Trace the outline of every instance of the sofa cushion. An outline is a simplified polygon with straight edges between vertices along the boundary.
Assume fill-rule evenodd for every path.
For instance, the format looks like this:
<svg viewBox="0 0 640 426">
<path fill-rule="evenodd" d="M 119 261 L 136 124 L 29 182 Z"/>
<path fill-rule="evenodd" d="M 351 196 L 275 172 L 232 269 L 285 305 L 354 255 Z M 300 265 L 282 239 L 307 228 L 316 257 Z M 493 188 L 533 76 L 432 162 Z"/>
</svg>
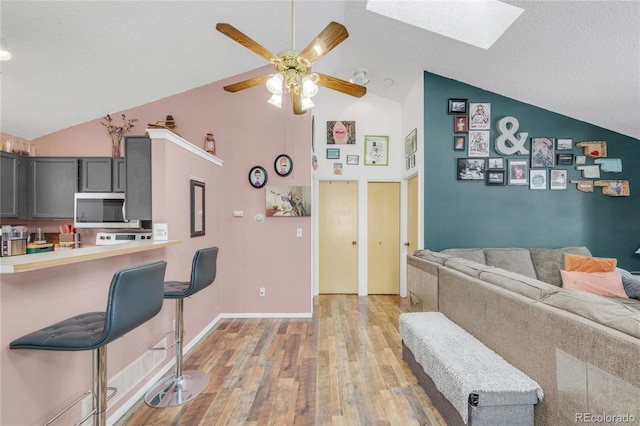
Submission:
<svg viewBox="0 0 640 426">
<path fill-rule="evenodd" d="M 589 273 L 592 272 L 611 272 L 615 271 L 617 260 L 613 258 L 602 258 L 581 256 L 569 254 L 565 254 L 565 258 L 564 269 L 568 271 L 576 271 Z"/>
<path fill-rule="evenodd" d="M 564 310 L 594 321 L 640 339 L 640 311 L 615 300 L 578 290 L 567 290 L 549 294 L 540 301 L 543 303 Z"/>
<path fill-rule="evenodd" d="M 458 257 L 449 259 L 445 262 L 445 266 L 458 271 L 475 278 L 479 278 L 481 272 L 491 268 L 491 267 L 486 265 L 465 259 L 459 258 Z"/>
<path fill-rule="evenodd" d="M 534 278 L 527 277 L 517 273 L 497 268 L 492 268 L 481 272 L 480 279 L 487 282 L 509 290 L 535 300 L 539 300 L 552 292 L 563 291 L 556 286 L 546 283 Z"/>
<path fill-rule="evenodd" d="M 561 273 L 564 289 L 575 289 L 604 296 L 609 296 L 623 298 L 628 298 L 624 290 L 621 276 L 619 272 L 589 272 L 569 271 L 561 270 Z"/>
<path fill-rule="evenodd" d="M 436 252 L 426 249 L 421 250 L 417 250 L 412 254 L 415 256 L 438 264 L 443 265 L 447 259 L 451 258 L 452 256 L 438 252 Z"/>
<path fill-rule="evenodd" d="M 630 272 L 620 268 L 616 268 L 616 271 L 620 273 L 622 278 L 622 281 L 625 292 L 629 298 L 637 299 L 640 300 L 640 276 L 634 275 L 630 273 Z"/>
<path fill-rule="evenodd" d="M 564 266 L 564 254 L 568 253 L 576 255 L 587 256 L 591 256 L 590 251 L 585 247 L 567 247 L 558 249 L 538 248 L 530 248 L 531 257 L 538 279 L 547 283 L 560 287 L 562 283 L 560 271 Z"/>
<path fill-rule="evenodd" d="M 486 264 L 484 252 L 482 249 L 445 249 L 440 252 L 451 256 L 460 258 L 472 261 L 483 264 Z"/>
<path fill-rule="evenodd" d="M 488 248 L 484 250 L 486 264 L 524 275 L 531 278 L 537 278 L 536 272 L 530 254 L 529 249 L 523 248 Z"/>
</svg>

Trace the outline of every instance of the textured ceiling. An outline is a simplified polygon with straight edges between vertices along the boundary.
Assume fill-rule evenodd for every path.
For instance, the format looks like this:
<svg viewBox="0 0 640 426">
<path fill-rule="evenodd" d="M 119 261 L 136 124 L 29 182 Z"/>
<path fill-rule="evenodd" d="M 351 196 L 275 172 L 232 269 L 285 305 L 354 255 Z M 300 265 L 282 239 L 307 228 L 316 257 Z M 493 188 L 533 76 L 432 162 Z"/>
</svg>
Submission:
<svg viewBox="0 0 640 426">
<path fill-rule="evenodd" d="M 30 139 L 242 73 L 265 65 L 267 61 L 214 30 L 217 22 L 230 23 L 274 53 L 291 48 L 291 1 L 4 1 L 0 1 L 0 34 L 14 55 L 12 61 L 0 63 L 1 131 Z M 314 70 L 348 80 L 357 66 L 369 70 L 368 92 L 402 102 L 413 82 L 426 70 L 640 139 L 640 1 L 506 1 L 525 10 L 511 28 L 487 51 L 366 11 L 366 1 L 299 1 L 295 2 L 295 47 L 301 51 L 331 20 L 345 24 L 351 36 L 337 48 L 314 64 Z M 384 85 L 385 77 L 396 81 L 392 88 Z"/>
</svg>

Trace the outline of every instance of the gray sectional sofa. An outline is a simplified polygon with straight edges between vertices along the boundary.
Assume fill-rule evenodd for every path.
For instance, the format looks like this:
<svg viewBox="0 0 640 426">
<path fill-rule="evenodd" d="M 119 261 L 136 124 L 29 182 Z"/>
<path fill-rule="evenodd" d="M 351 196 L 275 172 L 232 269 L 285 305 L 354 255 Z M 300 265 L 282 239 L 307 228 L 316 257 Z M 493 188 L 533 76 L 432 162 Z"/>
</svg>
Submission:
<svg viewBox="0 0 640 426">
<path fill-rule="evenodd" d="M 439 311 L 542 386 L 545 397 L 535 408 L 535 418 L 538 425 L 566 425 L 580 423 L 619 424 L 640 424 L 640 300 L 609 298 L 577 290 L 563 290 L 560 273 L 565 253 L 590 256 L 590 251 L 582 246 L 559 249 L 523 248 L 450 249 L 439 252 L 420 250 L 408 256 L 408 293 L 412 311 Z"/>
</svg>

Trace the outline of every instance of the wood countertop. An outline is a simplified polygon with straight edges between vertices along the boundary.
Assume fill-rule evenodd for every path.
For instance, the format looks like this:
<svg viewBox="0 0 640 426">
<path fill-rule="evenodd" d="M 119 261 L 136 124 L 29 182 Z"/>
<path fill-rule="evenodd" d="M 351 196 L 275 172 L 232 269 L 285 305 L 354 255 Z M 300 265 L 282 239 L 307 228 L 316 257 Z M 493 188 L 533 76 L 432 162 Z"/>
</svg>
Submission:
<svg viewBox="0 0 640 426">
<path fill-rule="evenodd" d="M 163 248 L 174 245 L 181 244 L 181 240 L 170 240 L 168 241 L 136 241 L 119 244 L 87 247 L 76 249 L 64 249 L 51 252 L 36 253 L 17 256 L 7 257 L 0 258 L 0 274 L 17 273 L 88 261 L 139 252 Z"/>
</svg>

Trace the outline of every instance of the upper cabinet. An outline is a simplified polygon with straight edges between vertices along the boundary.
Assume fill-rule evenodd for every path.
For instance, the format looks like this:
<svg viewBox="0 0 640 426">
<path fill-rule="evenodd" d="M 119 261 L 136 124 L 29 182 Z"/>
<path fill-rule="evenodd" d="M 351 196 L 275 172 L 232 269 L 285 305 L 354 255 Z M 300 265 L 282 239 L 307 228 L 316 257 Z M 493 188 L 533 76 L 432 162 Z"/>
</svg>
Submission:
<svg viewBox="0 0 640 426">
<path fill-rule="evenodd" d="M 30 218 L 37 219 L 62 219 L 73 218 L 74 212 L 74 195 L 78 190 L 78 158 L 56 157 L 34 157 L 29 160 L 30 164 L 28 190 L 30 205 Z"/>
<path fill-rule="evenodd" d="M 152 220 L 152 173 L 151 138 L 144 136 L 125 136 L 126 181 L 125 202 L 125 217 L 130 220 Z"/>
<path fill-rule="evenodd" d="M 125 166 L 124 158 L 98 157 L 86 157 L 80 159 L 80 168 L 79 172 L 80 178 L 80 183 L 79 192 L 125 192 Z"/>
<path fill-rule="evenodd" d="M 28 217 L 27 201 L 27 179 L 28 159 L 17 155 L 5 152 L 0 152 L 0 218 L 6 218 L 25 219 Z"/>
</svg>

